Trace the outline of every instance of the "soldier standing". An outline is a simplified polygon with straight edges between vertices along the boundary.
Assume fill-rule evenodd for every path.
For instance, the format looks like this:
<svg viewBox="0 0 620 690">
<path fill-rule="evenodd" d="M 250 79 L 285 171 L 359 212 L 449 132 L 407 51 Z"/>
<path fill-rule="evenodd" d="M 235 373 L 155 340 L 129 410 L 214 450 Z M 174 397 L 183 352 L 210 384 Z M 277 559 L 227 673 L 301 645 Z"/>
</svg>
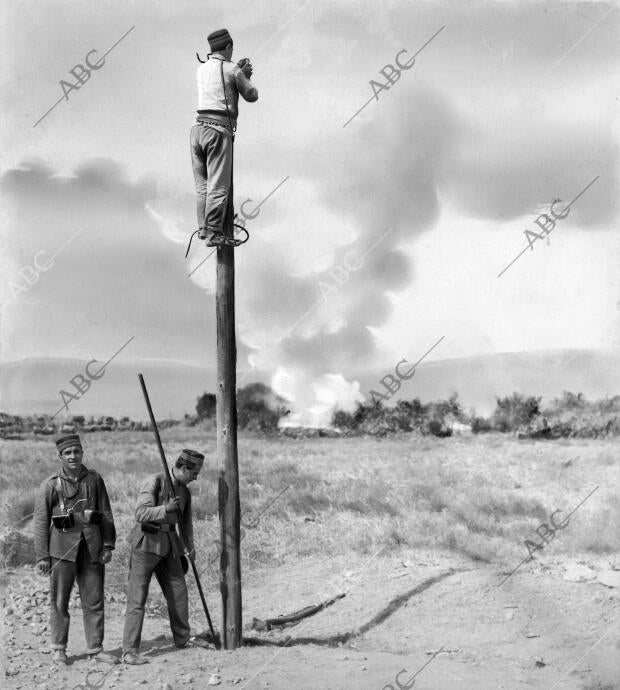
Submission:
<svg viewBox="0 0 620 690">
<path fill-rule="evenodd" d="M 87 469 L 82 463 L 83 451 L 79 435 L 73 434 L 59 438 L 56 442 L 60 470 L 41 484 L 35 503 L 34 528 L 35 549 L 38 572 L 50 575 L 50 625 L 54 661 L 67 664 L 66 649 L 70 619 L 68 607 L 72 589 L 76 580 L 79 588 L 88 653 L 91 659 L 108 663 L 118 663 L 117 657 L 103 651 L 104 623 L 104 564 L 109 563 L 115 544 L 116 534 L 108 495 L 103 479 L 96 471 Z"/>
<path fill-rule="evenodd" d="M 128 538 L 132 548 L 130 560 L 127 591 L 127 603 L 123 639 L 123 662 L 134 665 L 148 663 L 139 653 L 146 602 L 151 578 L 154 572 L 167 603 L 170 623 L 175 645 L 179 648 L 194 646 L 207 647 L 206 641 L 190 636 L 187 588 L 182 560 L 185 546 L 190 559 L 194 557 L 193 530 L 191 511 L 191 495 L 188 488 L 189 483 L 196 480 L 204 462 L 204 455 L 196 451 L 184 449 L 171 469 L 175 498 L 170 496 L 164 472 L 150 476 L 141 488 L 135 511 L 136 524 Z M 175 529 L 180 515 L 182 520 L 182 529 L 187 543 L 183 544 Z"/>
</svg>

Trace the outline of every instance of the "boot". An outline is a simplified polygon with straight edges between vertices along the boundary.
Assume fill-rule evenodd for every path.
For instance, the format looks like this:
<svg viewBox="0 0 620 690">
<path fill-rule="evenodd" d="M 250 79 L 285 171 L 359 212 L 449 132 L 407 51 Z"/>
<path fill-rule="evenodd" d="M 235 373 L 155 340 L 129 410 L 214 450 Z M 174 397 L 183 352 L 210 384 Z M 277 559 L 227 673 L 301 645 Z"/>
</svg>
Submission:
<svg viewBox="0 0 620 690">
<path fill-rule="evenodd" d="M 206 247 L 214 247 L 221 246 L 225 244 L 225 238 L 223 233 L 218 231 L 208 231 L 206 238 Z"/>
<path fill-rule="evenodd" d="M 63 664 L 68 664 L 67 656 L 65 650 L 61 649 L 57 649 L 53 651 L 53 656 L 52 658 L 53 662 Z"/>
<path fill-rule="evenodd" d="M 122 663 L 130 665 L 141 665 L 149 663 L 149 661 L 141 656 L 137 653 L 131 652 L 125 652 L 122 656 Z"/>
<path fill-rule="evenodd" d="M 89 659 L 99 662 L 111 664 L 115 664 L 119 663 L 118 658 L 110 653 L 106 653 L 103 650 L 97 653 L 89 655 Z"/>
<path fill-rule="evenodd" d="M 205 640 L 201 638 L 195 636 L 192 637 L 182 645 L 178 645 L 178 649 L 186 649 L 194 647 L 209 648 L 209 643 Z"/>
</svg>

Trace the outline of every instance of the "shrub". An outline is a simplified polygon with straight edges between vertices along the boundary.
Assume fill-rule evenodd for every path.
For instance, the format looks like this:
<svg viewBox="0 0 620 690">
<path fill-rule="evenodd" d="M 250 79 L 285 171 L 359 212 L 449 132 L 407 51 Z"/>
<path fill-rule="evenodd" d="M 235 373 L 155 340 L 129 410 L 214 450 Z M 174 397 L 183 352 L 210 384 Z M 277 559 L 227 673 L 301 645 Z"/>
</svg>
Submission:
<svg viewBox="0 0 620 690">
<path fill-rule="evenodd" d="M 496 408 L 491 417 L 491 423 L 494 430 L 504 432 L 517 430 L 519 426 L 529 424 L 534 418 L 540 414 L 539 406 L 541 398 L 527 397 L 515 392 L 510 396 L 503 398 L 496 398 Z"/>
<path fill-rule="evenodd" d="M 285 406 L 286 400 L 275 394 L 270 387 L 262 383 L 253 383 L 240 389 L 237 393 L 237 406 L 238 428 L 254 431 L 269 432 L 277 430 L 280 419 L 287 414 L 288 410 Z M 194 426 L 200 421 L 215 419 L 216 411 L 216 395 L 211 393 L 205 393 L 197 399 L 195 419 L 186 415 L 185 426 Z"/>
<path fill-rule="evenodd" d="M 337 409 L 333 413 L 331 421 L 332 426 L 340 429 L 349 430 L 353 430 L 355 427 L 355 422 L 354 415 L 345 411 Z"/>
<path fill-rule="evenodd" d="M 421 430 L 424 435 L 431 435 L 439 437 L 448 437 L 452 435 L 452 428 L 448 426 L 443 418 L 438 417 L 434 418 L 428 418 L 424 420 Z"/>
<path fill-rule="evenodd" d="M 280 419 L 287 414 L 288 410 L 285 406 L 286 400 L 280 396 L 276 395 L 270 387 L 262 383 L 253 383 L 239 390 L 237 396 L 238 424 L 240 428 L 254 431 L 269 432 L 277 430 Z"/>
<path fill-rule="evenodd" d="M 472 433 L 476 434 L 481 433 L 492 431 L 493 427 L 490 421 L 486 418 L 475 416 L 471 417 L 471 425 Z"/>
<path fill-rule="evenodd" d="M 216 415 L 216 398 L 215 394 L 205 392 L 204 394 L 197 399 L 196 410 L 197 417 L 201 420 L 210 418 Z"/>
</svg>

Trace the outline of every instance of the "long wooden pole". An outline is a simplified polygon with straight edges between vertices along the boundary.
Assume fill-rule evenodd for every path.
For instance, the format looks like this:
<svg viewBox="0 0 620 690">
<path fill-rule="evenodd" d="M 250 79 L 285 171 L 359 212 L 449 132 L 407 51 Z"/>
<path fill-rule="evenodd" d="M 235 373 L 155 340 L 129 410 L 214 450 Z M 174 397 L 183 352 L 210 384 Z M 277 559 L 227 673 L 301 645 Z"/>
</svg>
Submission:
<svg viewBox="0 0 620 690">
<path fill-rule="evenodd" d="M 217 444 L 219 471 L 218 502 L 221 535 L 220 576 L 220 588 L 222 600 L 222 641 L 225 649 L 235 649 L 242 644 L 242 611 L 240 549 L 240 511 L 237 436 L 235 311 L 235 286 L 234 249 L 230 246 L 220 246 L 217 250 L 216 314 L 217 320 L 217 383 L 216 402 Z M 232 232 L 232 218 L 230 218 L 230 228 Z"/>
</svg>

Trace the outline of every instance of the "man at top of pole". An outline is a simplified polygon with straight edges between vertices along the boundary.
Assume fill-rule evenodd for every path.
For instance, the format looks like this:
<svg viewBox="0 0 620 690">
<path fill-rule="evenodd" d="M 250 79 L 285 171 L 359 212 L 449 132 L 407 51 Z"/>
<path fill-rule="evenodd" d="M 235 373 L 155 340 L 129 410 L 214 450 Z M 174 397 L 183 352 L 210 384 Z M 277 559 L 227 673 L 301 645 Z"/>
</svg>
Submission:
<svg viewBox="0 0 620 690">
<path fill-rule="evenodd" d="M 248 102 L 256 102 L 259 93 L 250 80 L 253 72 L 251 62 L 245 58 L 236 64 L 232 64 L 233 41 L 227 29 L 220 29 L 207 36 L 211 52 L 207 59 L 197 70 L 198 101 L 197 120 L 190 133 L 191 156 L 197 195 L 197 214 L 199 238 L 206 240 L 207 247 L 225 244 L 225 226 L 232 223 L 233 143 L 237 123 L 239 94 Z"/>
</svg>

